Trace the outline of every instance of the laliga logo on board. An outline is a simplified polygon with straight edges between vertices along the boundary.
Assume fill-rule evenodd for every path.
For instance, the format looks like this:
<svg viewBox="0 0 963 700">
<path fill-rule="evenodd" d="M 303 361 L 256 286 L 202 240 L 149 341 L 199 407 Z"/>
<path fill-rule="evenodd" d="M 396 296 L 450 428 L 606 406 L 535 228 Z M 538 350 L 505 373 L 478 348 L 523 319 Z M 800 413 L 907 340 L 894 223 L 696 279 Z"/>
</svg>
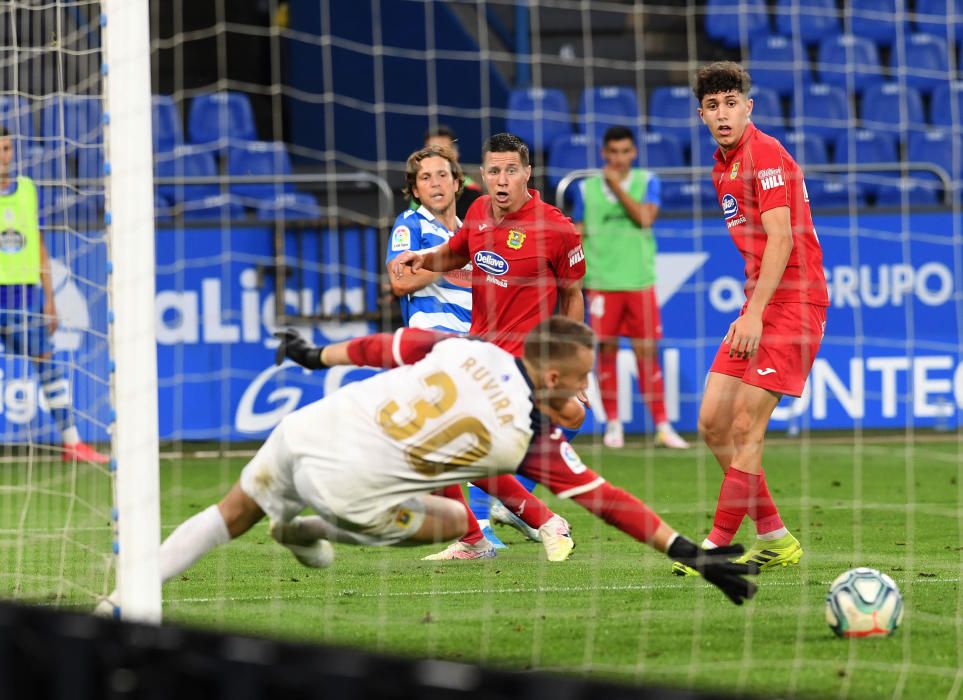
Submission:
<svg viewBox="0 0 963 700">
<path fill-rule="evenodd" d="M 735 197 L 731 194 L 727 194 L 723 197 L 722 204 L 723 212 L 726 218 L 730 218 L 734 216 L 738 213 L 738 203 Z"/>
<path fill-rule="evenodd" d="M 501 256 L 496 253 L 489 251 L 480 251 L 474 255 L 474 263 L 482 270 L 490 274 L 498 276 L 504 275 L 508 271 L 509 266 L 506 260 Z"/>
</svg>

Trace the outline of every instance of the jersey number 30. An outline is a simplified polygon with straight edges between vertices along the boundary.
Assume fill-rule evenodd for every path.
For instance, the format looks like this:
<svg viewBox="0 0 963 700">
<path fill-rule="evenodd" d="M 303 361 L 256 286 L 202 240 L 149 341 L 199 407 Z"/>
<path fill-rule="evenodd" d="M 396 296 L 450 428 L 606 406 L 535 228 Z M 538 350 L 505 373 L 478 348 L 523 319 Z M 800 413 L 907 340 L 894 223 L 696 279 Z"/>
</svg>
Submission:
<svg viewBox="0 0 963 700">
<path fill-rule="evenodd" d="M 409 403 L 409 420 L 398 423 L 394 417 L 401 407 L 392 399 L 379 409 L 377 416 L 380 426 L 389 437 L 400 442 L 413 437 L 422 432 L 428 422 L 432 430 L 406 448 L 406 458 L 414 470 L 427 476 L 433 476 L 444 472 L 473 464 L 488 455 L 491 449 L 491 436 L 489 431 L 479 419 L 471 416 L 457 416 L 435 427 L 435 420 L 443 417 L 454 405 L 458 394 L 456 385 L 447 373 L 439 371 L 427 376 L 423 381 L 427 388 L 435 388 L 432 399 L 418 398 Z M 428 460 L 429 456 L 437 453 L 456 440 L 466 435 L 473 437 L 471 443 L 453 455 L 446 455 L 443 462 Z"/>
</svg>

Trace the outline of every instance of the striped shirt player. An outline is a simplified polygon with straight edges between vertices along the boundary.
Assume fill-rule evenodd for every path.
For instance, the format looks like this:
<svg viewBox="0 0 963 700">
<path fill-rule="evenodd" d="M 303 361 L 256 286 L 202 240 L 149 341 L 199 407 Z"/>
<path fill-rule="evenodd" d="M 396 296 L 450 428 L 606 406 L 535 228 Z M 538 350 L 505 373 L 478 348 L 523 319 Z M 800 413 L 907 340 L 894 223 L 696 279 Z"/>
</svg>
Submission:
<svg viewBox="0 0 963 700">
<path fill-rule="evenodd" d="M 471 325 L 472 304 L 471 285 L 471 264 L 461 269 L 448 272 L 423 288 L 415 290 L 400 297 L 403 321 L 405 326 L 459 333 L 467 333 Z M 403 251 L 432 248 L 448 241 L 454 233 L 425 206 L 421 205 L 417 210 L 408 209 L 397 217 L 391 233 L 386 258 L 387 265 Z M 456 218 L 456 231 L 461 225 L 461 221 Z"/>
</svg>

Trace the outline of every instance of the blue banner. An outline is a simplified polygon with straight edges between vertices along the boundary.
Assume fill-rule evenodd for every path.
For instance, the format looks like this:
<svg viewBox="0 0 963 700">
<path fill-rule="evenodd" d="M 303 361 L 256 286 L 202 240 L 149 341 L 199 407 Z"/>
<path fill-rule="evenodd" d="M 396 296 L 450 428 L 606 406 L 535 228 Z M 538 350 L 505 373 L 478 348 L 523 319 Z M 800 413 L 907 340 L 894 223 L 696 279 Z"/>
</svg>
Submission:
<svg viewBox="0 0 963 700">
<path fill-rule="evenodd" d="M 820 429 L 935 427 L 955 429 L 963 404 L 961 223 L 948 212 L 907 215 L 815 216 L 831 295 L 826 335 L 802 399 L 784 399 L 773 418 L 773 428 L 800 425 Z M 346 367 L 312 374 L 291 365 L 274 366 L 274 294 L 272 228 L 161 230 L 157 232 L 157 292 L 156 313 L 161 439 L 254 439 L 262 437 L 287 413 L 372 371 Z M 743 264 L 720 220 L 661 220 L 655 228 L 659 242 L 658 287 L 664 330 L 661 352 L 668 412 L 681 431 L 695 430 L 702 388 L 715 351 L 743 302 Z M 103 246 L 54 256 L 60 325 L 56 358 L 71 363 L 82 428 L 87 439 L 104 439 L 109 422 Z M 359 311 L 374 302 L 382 268 L 375 231 L 358 229 L 336 236 L 327 232 L 301 236 L 301 258 L 316 262 L 285 283 L 285 303 L 292 309 Z M 49 428 L 49 416 L 29 369 L 5 352 L 0 379 L 0 431 L 8 442 L 25 440 L 25 429 Z M 619 356 L 620 414 L 630 433 L 651 430 L 651 421 L 639 395 L 633 356 L 626 348 Z M 376 330 L 372 323 L 321 323 L 301 329 L 317 344 L 334 342 Z M 592 417 L 583 430 L 595 430 Z"/>
</svg>

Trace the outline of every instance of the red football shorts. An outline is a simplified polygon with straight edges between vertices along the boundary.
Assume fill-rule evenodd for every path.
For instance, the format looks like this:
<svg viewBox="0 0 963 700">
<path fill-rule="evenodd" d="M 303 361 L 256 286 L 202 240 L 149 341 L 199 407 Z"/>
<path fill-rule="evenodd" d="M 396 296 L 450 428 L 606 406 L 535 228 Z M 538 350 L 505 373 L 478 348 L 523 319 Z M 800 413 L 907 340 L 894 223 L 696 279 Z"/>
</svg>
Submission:
<svg viewBox="0 0 963 700">
<path fill-rule="evenodd" d="M 592 329 L 600 339 L 621 337 L 658 340 L 662 338 L 662 324 L 654 286 L 641 290 L 615 291 L 585 290 L 589 308 L 589 319 Z"/>
<path fill-rule="evenodd" d="M 825 329 L 826 308 L 804 303 L 788 303 L 770 302 L 763 313 L 763 331 L 758 351 L 752 358 L 746 359 L 729 356 L 730 345 L 723 340 L 709 371 L 740 378 L 745 383 L 778 393 L 797 397 L 801 396 L 808 376 L 821 343 Z M 740 316 L 745 312 L 746 306 L 742 307 Z"/>
</svg>

